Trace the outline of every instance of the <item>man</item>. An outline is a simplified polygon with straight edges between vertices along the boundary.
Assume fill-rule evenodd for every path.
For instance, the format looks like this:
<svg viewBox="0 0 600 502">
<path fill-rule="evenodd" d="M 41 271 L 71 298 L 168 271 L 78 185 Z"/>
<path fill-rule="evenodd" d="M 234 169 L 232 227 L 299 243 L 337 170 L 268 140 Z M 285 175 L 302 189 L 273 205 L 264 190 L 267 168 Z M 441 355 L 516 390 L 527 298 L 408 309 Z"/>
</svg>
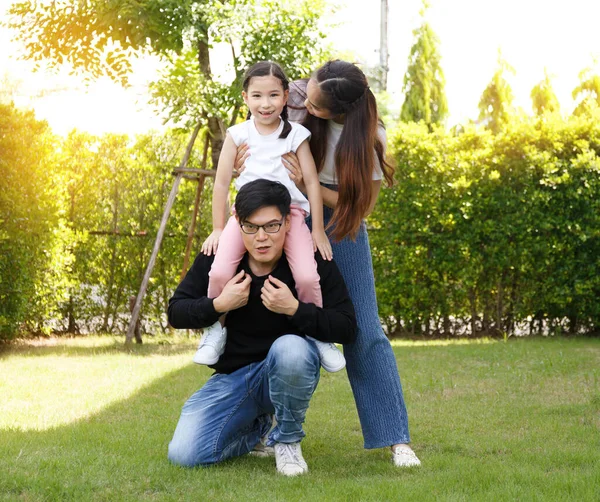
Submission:
<svg viewBox="0 0 600 502">
<path fill-rule="evenodd" d="M 278 473 L 290 476 L 306 473 L 308 468 L 301 451 L 300 442 L 305 435 L 302 426 L 310 400 L 319 380 L 320 364 L 315 344 L 305 339 L 306 335 L 325 342 L 348 343 L 354 341 L 356 334 L 356 321 L 353 307 L 340 273 L 333 261 L 325 261 L 316 253 L 323 299 L 323 309 L 297 300 L 291 270 L 282 250 L 290 224 L 290 194 L 282 184 L 266 180 L 256 180 L 241 188 L 235 201 L 236 213 L 247 253 L 238 267 L 237 275 L 229 281 L 220 295 L 213 299 L 207 297 L 208 276 L 213 258 L 200 254 L 169 302 L 169 323 L 176 328 L 198 329 L 212 325 L 222 314 L 226 313 L 227 340 L 224 353 L 213 367 L 215 372 L 205 385 L 188 399 L 184 406 L 169 449 L 169 459 L 174 463 L 186 466 L 208 465 L 251 452 L 268 433 L 267 445 L 274 447 Z M 276 419 L 276 426 L 270 431 L 272 413 Z"/>
</svg>

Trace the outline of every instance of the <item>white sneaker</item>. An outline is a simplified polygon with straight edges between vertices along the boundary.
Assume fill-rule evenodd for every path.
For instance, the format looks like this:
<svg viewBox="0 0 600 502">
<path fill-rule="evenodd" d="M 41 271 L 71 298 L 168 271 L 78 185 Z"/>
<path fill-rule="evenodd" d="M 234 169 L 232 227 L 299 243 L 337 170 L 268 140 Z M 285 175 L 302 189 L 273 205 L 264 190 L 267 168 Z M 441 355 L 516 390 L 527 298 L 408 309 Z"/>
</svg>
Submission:
<svg viewBox="0 0 600 502">
<path fill-rule="evenodd" d="M 315 342 L 320 358 L 321 365 L 327 372 L 336 372 L 341 370 L 346 366 L 346 361 L 340 350 L 332 343 L 321 342 L 313 338 L 310 338 Z"/>
<path fill-rule="evenodd" d="M 275 456 L 275 452 L 273 447 L 265 445 L 267 444 L 261 440 L 254 448 L 253 450 L 249 452 L 250 456 L 258 457 L 262 458 Z"/>
<path fill-rule="evenodd" d="M 300 442 L 294 443 L 275 443 L 274 446 L 277 470 L 281 474 L 288 476 L 294 476 L 304 474 L 308 472 L 308 467 L 302 455 Z"/>
<path fill-rule="evenodd" d="M 393 460 L 395 466 L 400 467 L 412 467 L 421 465 L 420 461 L 412 449 L 407 445 L 402 445 L 392 450 Z"/>
<path fill-rule="evenodd" d="M 197 350 L 193 358 L 193 362 L 197 364 L 210 365 L 215 364 L 223 353 L 225 347 L 227 330 L 217 321 L 217 322 L 207 328 L 205 328 Z"/>
</svg>

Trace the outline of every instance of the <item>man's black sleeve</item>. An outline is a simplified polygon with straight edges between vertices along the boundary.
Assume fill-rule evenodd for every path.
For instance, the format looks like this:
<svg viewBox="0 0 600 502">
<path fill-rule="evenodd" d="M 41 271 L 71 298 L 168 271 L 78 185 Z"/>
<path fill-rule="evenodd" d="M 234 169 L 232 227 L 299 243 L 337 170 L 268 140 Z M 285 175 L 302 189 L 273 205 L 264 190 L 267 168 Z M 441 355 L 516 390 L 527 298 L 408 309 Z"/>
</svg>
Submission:
<svg viewBox="0 0 600 502">
<path fill-rule="evenodd" d="M 291 317 L 291 321 L 296 325 L 301 332 L 318 340 L 326 342 L 345 343 L 351 343 L 356 339 L 357 327 L 354 308 L 350 298 L 343 278 L 335 262 L 323 260 L 317 251 L 315 257 L 319 274 L 323 300 L 323 309 L 313 304 L 300 302 L 297 312 Z"/>
<path fill-rule="evenodd" d="M 171 326 L 178 329 L 199 329 L 212 325 L 217 321 L 221 314 L 214 310 L 213 299 L 207 298 L 208 280 L 208 274 L 214 258 L 199 254 L 183 280 L 176 289 L 169 302 L 168 309 L 168 319 Z"/>
</svg>

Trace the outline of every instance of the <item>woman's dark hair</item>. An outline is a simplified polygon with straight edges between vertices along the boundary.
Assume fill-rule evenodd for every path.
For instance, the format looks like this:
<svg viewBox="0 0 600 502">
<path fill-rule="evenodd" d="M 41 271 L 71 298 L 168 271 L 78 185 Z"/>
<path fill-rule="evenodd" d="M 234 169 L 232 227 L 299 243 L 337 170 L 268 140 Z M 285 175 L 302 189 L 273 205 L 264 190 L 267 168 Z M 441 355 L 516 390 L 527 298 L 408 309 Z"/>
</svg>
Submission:
<svg viewBox="0 0 600 502">
<path fill-rule="evenodd" d="M 326 62 L 313 74 L 312 79 L 319 87 L 322 101 L 318 104 L 335 116 L 344 115 L 344 126 L 334 154 L 334 158 L 339 192 L 339 197 L 329 227 L 333 227 L 332 237 L 337 241 L 348 235 L 355 238 L 358 233 L 361 222 L 370 207 L 372 192 L 371 187 L 375 165 L 375 152 L 388 186 L 393 183 L 393 168 L 385 159 L 385 148 L 377 133 L 379 121 L 376 101 L 363 72 L 354 64 L 338 60 Z M 310 147 L 319 173 L 322 169 L 326 157 L 328 129 L 327 121 L 307 114 L 303 124 L 311 131 Z"/>
<path fill-rule="evenodd" d="M 244 222 L 256 211 L 264 207 L 272 206 L 276 206 L 281 213 L 282 217 L 286 217 L 290 213 L 291 197 L 289 191 L 282 183 L 263 179 L 258 179 L 245 184 L 239 191 L 235 200 L 235 209 L 239 221 Z"/>
<path fill-rule="evenodd" d="M 289 82 L 282 68 L 276 63 L 269 61 L 262 61 L 256 63 L 246 70 L 243 79 L 242 87 L 245 92 L 248 92 L 248 88 L 253 77 L 272 76 L 280 80 L 283 88 L 284 92 L 289 90 Z M 288 112 L 287 103 L 285 104 L 281 113 L 281 118 L 284 122 L 283 129 L 279 137 L 280 138 L 287 138 L 287 137 L 291 131 L 291 126 L 288 119 Z M 248 111 L 247 120 L 250 119 L 251 115 L 250 111 Z"/>
</svg>

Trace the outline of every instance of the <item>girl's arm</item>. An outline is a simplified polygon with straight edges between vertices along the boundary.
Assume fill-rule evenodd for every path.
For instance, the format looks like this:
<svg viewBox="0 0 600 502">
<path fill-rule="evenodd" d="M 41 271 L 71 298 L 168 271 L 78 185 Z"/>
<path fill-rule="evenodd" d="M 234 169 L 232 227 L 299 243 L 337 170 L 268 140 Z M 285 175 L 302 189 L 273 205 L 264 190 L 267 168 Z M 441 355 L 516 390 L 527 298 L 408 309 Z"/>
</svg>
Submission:
<svg viewBox="0 0 600 502">
<path fill-rule="evenodd" d="M 213 191 L 212 206 L 212 215 L 213 231 L 204 242 L 200 251 L 206 255 L 210 255 L 216 253 L 220 236 L 225 226 L 227 218 L 227 202 L 230 184 L 237 152 L 237 148 L 229 132 L 226 136 L 219 158 Z"/>
<path fill-rule="evenodd" d="M 323 214 L 323 201 L 321 193 L 321 187 L 319 182 L 315 164 L 307 141 L 303 141 L 297 150 L 296 154 L 301 171 L 303 182 L 310 205 L 311 216 L 312 220 L 312 233 L 315 250 L 318 249 L 324 260 L 332 260 L 332 251 L 331 246 L 324 229 Z"/>
</svg>

